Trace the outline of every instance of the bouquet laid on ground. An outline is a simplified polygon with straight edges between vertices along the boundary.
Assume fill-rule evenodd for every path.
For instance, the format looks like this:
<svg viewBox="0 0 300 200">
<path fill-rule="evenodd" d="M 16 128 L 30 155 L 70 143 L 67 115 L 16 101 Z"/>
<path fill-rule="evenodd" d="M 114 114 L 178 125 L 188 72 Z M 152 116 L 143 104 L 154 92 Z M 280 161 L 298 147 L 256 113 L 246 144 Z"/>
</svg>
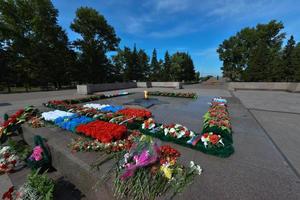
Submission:
<svg viewBox="0 0 300 200">
<path fill-rule="evenodd" d="M 103 109 L 102 108 L 110 106 L 109 104 L 103 104 L 89 103 L 91 104 L 87 104 L 83 105 L 83 107 L 92 108 L 99 110 Z"/>
<path fill-rule="evenodd" d="M 42 171 L 49 169 L 51 166 L 51 156 L 50 151 L 45 141 L 41 136 L 37 135 L 35 136 L 34 137 L 34 143 L 35 147 L 34 147 L 32 152 L 30 156 L 27 158 L 26 162 L 29 167 L 36 170 L 37 169 L 41 168 Z"/>
<path fill-rule="evenodd" d="M 97 140 L 92 139 L 83 137 L 79 137 L 75 139 L 73 139 L 70 145 L 68 145 L 72 152 L 81 152 L 100 151 L 104 151 L 107 153 L 117 152 L 126 150 L 128 151 L 131 147 L 134 142 L 135 138 L 140 137 L 140 135 L 141 135 L 139 131 L 132 131 L 128 137 L 127 138 L 108 143 L 103 143 Z"/>
<path fill-rule="evenodd" d="M 94 121 L 95 120 L 89 117 L 83 116 L 74 116 L 68 117 L 68 116 L 66 117 L 61 117 L 57 118 L 54 120 L 54 124 L 58 126 L 63 129 L 73 132 L 77 131 L 76 130 L 76 127 L 82 124 L 86 124 L 92 121 Z"/>
<path fill-rule="evenodd" d="M 181 93 L 165 92 L 156 91 L 152 92 L 151 91 L 147 93 L 150 95 L 155 96 L 161 96 L 176 97 L 191 98 L 192 98 L 196 99 L 197 97 L 198 96 L 194 93 Z"/>
<path fill-rule="evenodd" d="M 77 116 L 74 113 L 70 112 L 63 111 L 59 110 L 53 110 L 55 111 L 43 112 L 42 114 L 42 118 L 47 121 L 51 121 L 54 122 L 57 118 L 62 117 L 68 117 Z"/>
<path fill-rule="evenodd" d="M 12 147 L 8 146 L 2 146 L 4 147 L 0 147 L 0 175 L 4 173 L 9 173 L 15 170 L 16 169 L 18 169 L 23 166 L 21 159 L 19 157 Z"/>
<path fill-rule="evenodd" d="M 86 124 L 82 124 L 78 126 L 77 125 L 76 132 L 81 133 L 89 137 L 91 137 L 98 140 L 103 143 L 107 143 L 118 140 L 122 139 L 126 134 L 127 133 L 127 129 L 125 125 L 120 125 L 112 123 L 97 120 Z"/>
<path fill-rule="evenodd" d="M 165 141 L 171 142 L 203 152 L 207 154 L 215 155 L 221 157 L 227 157 L 231 155 L 234 151 L 233 147 L 231 145 L 231 141 L 227 139 L 222 137 L 218 134 L 214 134 L 209 137 L 204 139 L 203 135 L 189 130 L 184 126 L 179 124 L 163 125 L 155 123 L 151 117 L 143 123 L 140 129 L 141 133 L 155 137 Z M 219 139 L 216 141 L 216 137 Z"/>
<path fill-rule="evenodd" d="M 27 178 L 26 182 L 18 189 L 14 190 L 16 189 L 13 187 L 9 188 L 8 191 L 3 194 L 2 199 L 5 200 L 20 200 L 24 199 L 33 200 L 42 200 L 40 199 L 47 200 L 52 200 L 53 198 L 54 186 L 55 186 L 54 182 L 50 179 L 49 179 L 45 173 L 43 174 L 39 174 L 39 170 L 35 172 L 31 172 L 31 173 Z"/>
<path fill-rule="evenodd" d="M 43 121 L 41 116 L 35 116 L 33 117 L 29 120 L 28 121 L 29 126 L 31 126 L 33 128 L 40 128 L 45 126 L 45 125 L 44 121 Z"/>
<path fill-rule="evenodd" d="M 172 197 L 183 191 L 186 186 L 192 183 L 196 175 L 200 175 L 202 171 L 201 167 L 193 163 L 192 161 L 190 167 L 185 167 L 179 164 L 177 160 L 180 155 L 179 152 L 168 145 L 162 146 L 158 146 L 149 136 L 142 136 L 138 142 L 132 146 L 130 150 L 121 157 L 115 169 L 116 174 L 116 178 L 114 182 L 114 194 L 118 199 L 122 199 L 126 198 L 131 199 L 155 199 L 160 196 L 164 195 L 170 191 L 172 196 Z"/>
<path fill-rule="evenodd" d="M 229 114 L 227 109 L 227 105 L 223 103 L 226 102 L 227 104 L 227 101 L 219 98 L 217 99 L 222 103 L 214 103 L 214 100 L 213 102 L 207 113 L 203 116 L 203 127 L 202 134 L 212 132 L 220 134 L 223 138 L 225 138 L 232 143 L 232 132 Z"/>
<path fill-rule="evenodd" d="M 172 124 L 168 125 L 161 125 L 161 129 L 163 129 L 165 135 L 170 135 L 170 136 L 178 139 L 184 137 L 191 138 L 195 136 L 195 133 L 192 131 L 188 130 L 188 128 L 180 124 Z"/>
<path fill-rule="evenodd" d="M 116 113 L 119 114 L 129 117 L 137 117 L 146 119 L 151 117 L 152 115 L 153 114 L 149 111 L 145 109 L 133 108 L 127 108 L 120 110 Z"/>
<path fill-rule="evenodd" d="M 21 124 L 28 120 L 35 115 L 35 114 L 37 110 L 32 106 L 28 106 L 23 109 L 18 110 L 17 112 L 10 116 L 9 116 L 6 114 L 5 113 L 4 119 L 5 121 L 1 124 L 0 125 L 0 142 L 4 142 L 7 138 L 7 136 L 12 135 L 10 134 L 14 133 L 19 130 Z"/>
</svg>

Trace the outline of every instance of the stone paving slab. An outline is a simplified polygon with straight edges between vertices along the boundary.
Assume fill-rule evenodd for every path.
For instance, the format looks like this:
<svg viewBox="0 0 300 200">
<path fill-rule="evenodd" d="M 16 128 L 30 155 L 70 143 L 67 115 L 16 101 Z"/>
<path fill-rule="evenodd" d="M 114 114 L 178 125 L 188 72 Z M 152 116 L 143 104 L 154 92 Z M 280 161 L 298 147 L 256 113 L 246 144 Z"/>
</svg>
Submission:
<svg viewBox="0 0 300 200">
<path fill-rule="evenodd" d="M 257 111 L 253 110 L 251 111 L 254 115 L 259 121 L 263 127 L 268 133 L 269 135 L 287 158 L 291 163 L 300 176 L 300 148 L 299 150 L 300 142 L 300 130 L 299 126 L 300 118 L 300 114 L 275 113 L 273 112 Z"/>
<path fill-rule="evenodd" d="M 12 186 L 13 186 L 13 185 L 8 175 L 6 174 L 2 174 L 4 175 L 0 175 L 0 196 L 2 199 L 2 195 Z"/>
<path fill-rule="evenodd" d="M 280 91 L 237 91 L 233 93 L 235 94 L 234 95 L 239 98 L 246 107 L 250 109 L 258 109 L 274 111 L 285 112 L 299 113 L 300 115 L 300 93 L 292 93 Z"/>
</svg>

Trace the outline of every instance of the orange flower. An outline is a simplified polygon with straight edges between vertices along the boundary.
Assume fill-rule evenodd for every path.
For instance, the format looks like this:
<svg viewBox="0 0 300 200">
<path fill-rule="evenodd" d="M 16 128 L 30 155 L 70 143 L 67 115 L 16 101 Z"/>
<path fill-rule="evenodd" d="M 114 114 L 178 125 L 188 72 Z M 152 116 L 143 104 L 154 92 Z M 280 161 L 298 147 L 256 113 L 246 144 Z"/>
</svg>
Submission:
<svg viewBox="0 0 300 200">
<path fill-rule="evenodd" d="M 217 144 L 219 140 L 219 136 L 215 134 L 211 135 L 210 134 L 209 139 L 212 144 Z"/>
</svg>

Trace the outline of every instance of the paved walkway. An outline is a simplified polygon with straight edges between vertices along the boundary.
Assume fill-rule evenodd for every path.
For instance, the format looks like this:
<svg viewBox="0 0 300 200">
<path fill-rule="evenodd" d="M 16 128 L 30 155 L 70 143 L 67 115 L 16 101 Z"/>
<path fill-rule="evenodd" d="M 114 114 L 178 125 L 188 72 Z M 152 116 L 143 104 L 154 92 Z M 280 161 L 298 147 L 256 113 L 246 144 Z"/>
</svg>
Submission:
<svg viewBox="0 0 300 200">
<path fill-rule="evenodd" d="M 299 124 L 300 120 L 300 93 L 293 93 L 277 91 L 238 91 L 233 94 L 242 100 L 243 104 L 253 115 L 264 130 L 271 141 L 284 157 L 286 161 L 292 168 L 299 178 L 300 178 L 300 128 Z"/>
</svg>

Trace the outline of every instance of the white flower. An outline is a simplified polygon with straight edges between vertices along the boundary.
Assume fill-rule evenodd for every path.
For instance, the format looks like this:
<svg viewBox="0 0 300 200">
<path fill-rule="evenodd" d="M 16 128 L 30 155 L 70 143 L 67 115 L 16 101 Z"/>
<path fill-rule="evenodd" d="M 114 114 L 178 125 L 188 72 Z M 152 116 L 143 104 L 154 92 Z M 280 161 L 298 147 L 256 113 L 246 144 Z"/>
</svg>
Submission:
<svg viewBox="0 0 300 200">
<path fill-rule="evenodd" d="M 168 128 L 164 128 L 164 134 L 167 135 L 169 131 Z"/>
<path fill-rule="evenodd" d="M 195 165 L 194 161 L 190 161 L 190 168 L 193 168 Z"/>
<path fill-rule="evenodd" d="M 177 138 L 180 138 L 184 136 L 185 135 L 185 131 L 183 129 L 182 132 L 181 130 L 177 136 Z"/>
<path fill-rule="evenodd" d="M 201 166 L 194 163 L 194 161 L 190 161 L 190 168 L 194 171 L 199 175 L 201 175 L 202 171 L 202 170 Z"/>
<path fill-rule="evenodd" d="M 196 168 L 195 169 L 198 175 L 201 175 L 202 173 L 202 169 L 200 165 L 196 165 Z"/>
<path fill-rule="evenodd" d="M 4 154 L 10 151 L 11 148 L 8 146 L 4 146 L 0 151 L 0 155 Z"/>
<path fill-rule="evenodd" d="M 85 108 L 93 108 L 99 110 L 100 110 L 111 105 L 107 104 L 101 104 L 89 103 L 91 104 L 86 104 L 82 106 Z"/>
<path fill-rule="evenodd" d="M 56 118 L 61 117 L 73 116 L 74 114 L 74 113 L 62 111 L 60 110 L 53 110 L 55 111 L 43 112 L 42 114 L 42 118 L 43 118 L 47 121 L 54 121 Z"/>
</svg>

